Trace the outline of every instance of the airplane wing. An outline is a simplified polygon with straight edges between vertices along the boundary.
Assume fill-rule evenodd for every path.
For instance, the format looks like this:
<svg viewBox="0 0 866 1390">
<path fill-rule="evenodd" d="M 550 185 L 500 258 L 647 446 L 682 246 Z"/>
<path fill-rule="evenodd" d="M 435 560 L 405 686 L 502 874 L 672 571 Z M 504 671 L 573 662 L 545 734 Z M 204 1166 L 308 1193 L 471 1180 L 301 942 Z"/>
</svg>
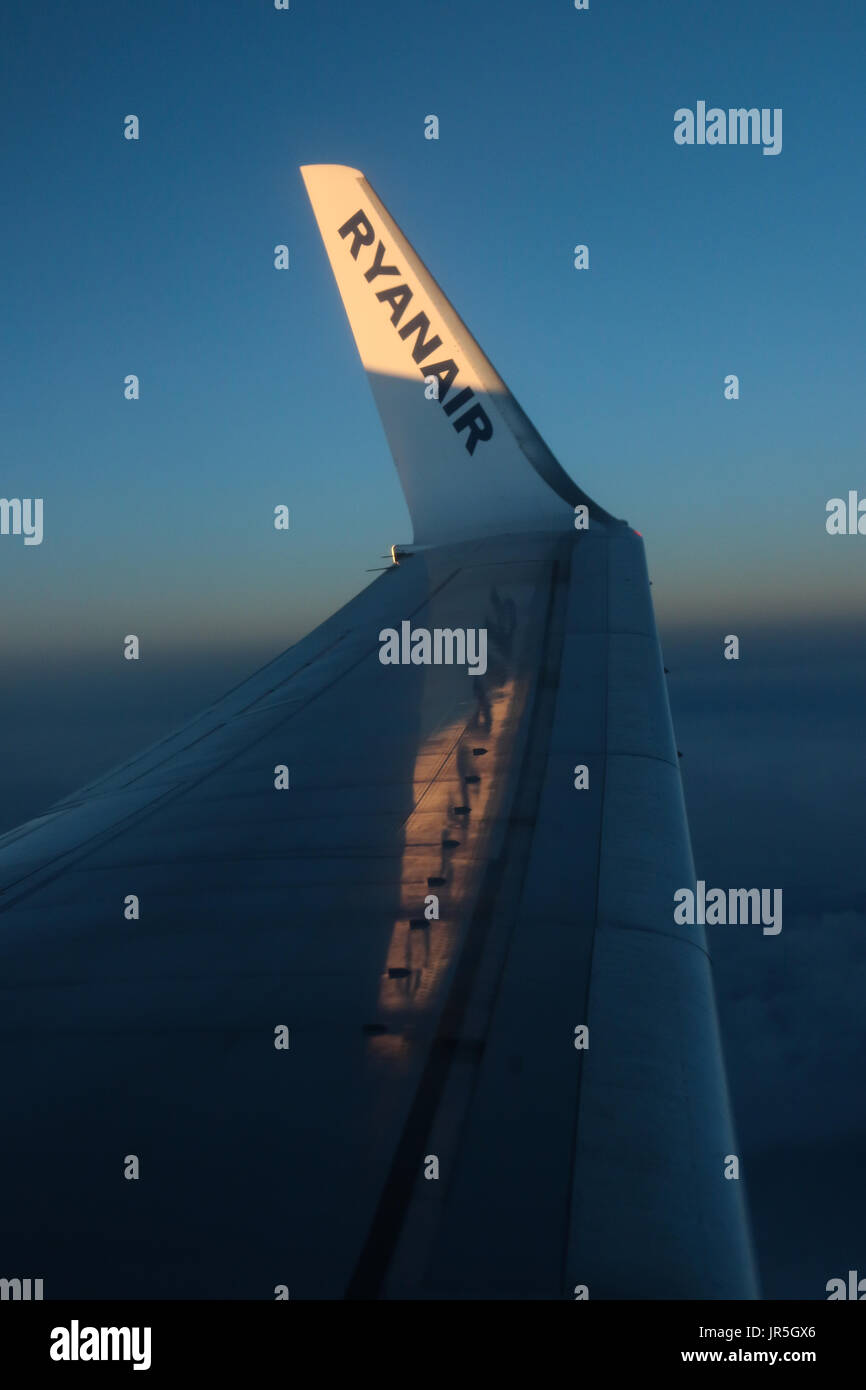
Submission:
<svg viewBox="0 0 866 1390">
<path fill-rule="evenodd" d="M 360 172 L 316 165 L 302 172 L 409 505 L 415 534 L 394 565 L 329 620 L 179 731 L 0 840 L 0 1012 L 7 1062 L 2 1076 L 2 1275 L 43 1279 L 45 1298 L 521 1298 L 754 1298 L 756 1281 L 739 1182 L 725 1179 L 726 1156 L 735 1152 L 704 929 L 674 924 L 674 892 L 695 880 L 677 756 L 641 538 L 582 492 L 564 472 Z"/>
</svg>

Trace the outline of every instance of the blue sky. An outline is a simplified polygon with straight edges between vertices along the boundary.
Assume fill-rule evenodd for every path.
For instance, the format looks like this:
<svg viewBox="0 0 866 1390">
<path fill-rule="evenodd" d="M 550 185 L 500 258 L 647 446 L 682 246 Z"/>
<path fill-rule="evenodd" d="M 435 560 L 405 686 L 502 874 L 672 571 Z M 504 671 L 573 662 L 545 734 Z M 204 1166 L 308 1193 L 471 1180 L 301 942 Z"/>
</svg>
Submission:
<svg viewBox="0 0 866 1390">
<path fill-rule="evenodd" d="M 12 359 L 6 375 L 5 495 L 43 495 L 46 533 L 42 547 L 0 546 L 2 576 L 19 594 L 11 624 L 21 660 L 39 644 L 50 611 L 53 644 L 98 650 L 120 630 L 142 632 L 159 649 L 249 645 L 264 655 L 297 636 L 361 586 L 389 543 L 410 537 L 408 515 L 297 170 L 302 162 L 343 162 L 363 168 L 567 470 L 601 502 L 645 534 L 661 622 L 719 621 L 729 631 L 751 618 L 863 614 L 863 550 L 858 539 L 826 536 L 824 503 L 863 482 L 863 189 L 857 109 L 864 21 L 850 4 L 594 4 L 583 14 L 567 3 L 399 5 L 215 3 L 205 7 L 164 3 L 13 7 L 6 22 L 14 54 L 4 80 L 4 127 L 16 136 L 4 158 L 15 214 L 7 229 Z M 773 158 L 752 147 L 682 148 L 673 143 L 674 109 L 697 102 L 783 108 L 783 151 Z M 271 530 L 274 503 L 291 506 L 291 534 Z M 274 271 L 272 247 L 284 241 L 292 252 L 289 272 Z M 571 248 L 590 245 L 590 271 L 573 270 Z M 126 373 L 140 375 L 141 401 L 122 399 Z M 141 140 L 123 140 L 123 116 L 140 116 Z M 726 373 L 740 375 L 741 400 L 723 400 Z M 423 139 L 423 118 L 440 116 L 440 140 Z"/>
<path fill-rule="evenodd" d="M 371 5 L 294 0 L 285 14 L 267 0 L 31 5 L 5 6 L 3 83 L 6 293 L 2 495 L 45 498 L 44 544 L 0 536 L 4 682 L 0 686 L 1 831 L 163 734 L 303 634 L 364 585 L 390 543 L 410 539 L 409 517 L 297 169 L 302 163 L 339 162 L 362 168 L 565 468 L 595 499 L 644 533 L 665 649 L 699 874 L 712 883 L 782 882 L 791 926 L 773 944 L 719 935 L 712 942 L 735 1099 L 767 1292 L 820 1298 L 824 1280 L 861 1261 L 863 1116 L 850 1094 L 861 1060 L 866 873 L 855 841 L 866 781 L 863 642 L 865 538 L 826 535 L 825 502 L 856 488 L 865 496 L 862 58 L 866 18 L 849 0 L 592 2 L 582 14 L 567 0 Z M 783 108 L 783 151 L 674 144 L 674 110 L 696 104 Z M 143 641 L 134 681 L 120 645 L 130 631 Z M 741 662 L 721 661 L 721 634 L 742 636 Z M 291 507 L 291 532 L 272 530 L 275 504 Z M 574 244 L 590 245 L 590 271 L 573 270 Z M 273 270 L 274 244 L 290 246 L 291 270 Z M 122 399 L 128 372 L 141 377 L 141 401 Z M 141 140 L 122 139 L 126 114 L 140 116 Z M 741 399 L 723 400 L 727 373 L 739 374 Z M 440 116 L 440 140 L 423 139 L 427 114 Z"/>
</svg>

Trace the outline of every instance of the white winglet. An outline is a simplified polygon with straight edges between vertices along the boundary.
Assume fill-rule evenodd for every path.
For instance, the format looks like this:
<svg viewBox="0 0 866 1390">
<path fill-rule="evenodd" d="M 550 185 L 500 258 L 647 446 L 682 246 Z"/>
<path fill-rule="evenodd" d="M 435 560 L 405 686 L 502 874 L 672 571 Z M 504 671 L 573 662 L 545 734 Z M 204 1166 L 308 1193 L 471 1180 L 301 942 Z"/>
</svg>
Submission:
<svg viewBox="0 0 866 1390">
<path fill-rule="evenodd" d="M 412 518 L 416 545 L 434 545 L 484 535 L 571 527 L 575 505 L 588 505 L 591 517 L 609 518 L 565 473 L 360 171 L 340 165 L 311 165 L 301 171 L 349 321 L 380 414 Z"/>
</svg>

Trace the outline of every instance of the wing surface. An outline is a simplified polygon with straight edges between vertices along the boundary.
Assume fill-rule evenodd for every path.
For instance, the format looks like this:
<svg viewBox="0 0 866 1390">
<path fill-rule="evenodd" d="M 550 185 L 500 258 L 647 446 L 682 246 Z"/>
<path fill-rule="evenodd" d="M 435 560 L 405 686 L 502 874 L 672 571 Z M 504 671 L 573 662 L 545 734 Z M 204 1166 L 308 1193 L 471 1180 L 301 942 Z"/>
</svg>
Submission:
<svg viewBox="0 0 866 1390">
<path fill-rule="evenodd" d="M 641 538 L 587 499 L 588 530 L 573 527 L 583 495 L 545 448 L 457 317 L 355 171 L 328 172 L 304 171 L 330 256 L 350 238 L 327 233 L 332 210 L 346 223 L 360 208 L 401 270 L 494 429 L 485 470 L 500 470 L 501 512 L 491 512 L 491 473 L 475 475 L 476 455 L 419 378 L 380 398 L 391 446 L 397 417 L 419 423 L 399 427 L 395 454 L 416 524 L 416 548 L 314 632 L 171 736 L 0 840 L 0 1027 L 4 1036 L 2 1180 L 4 1277 L 40 1277 L 49 1297 L 268 1298 L 283 1284 L 294 1298 L 572 1298 L 580 1285 L 593 1297 L 754 1297 L 755 1283 L 740 1184 L 724 1180 L 725 1156 L 735 1151 L 704 931 L 673 923 L 673 892 L 695 882 L 680 777 Z M 365 315 L 343 291 L 365 367 L 387 377 L 393 366 L 366 336 Z M 484 661 L 461 660 L 457 635 L 485 632 Z M 422 633 L 443 635 L 439 662 L 425 663 Z M 381 660 L 389 631 L 399 639 L 396 665 Z"/>
</svg>

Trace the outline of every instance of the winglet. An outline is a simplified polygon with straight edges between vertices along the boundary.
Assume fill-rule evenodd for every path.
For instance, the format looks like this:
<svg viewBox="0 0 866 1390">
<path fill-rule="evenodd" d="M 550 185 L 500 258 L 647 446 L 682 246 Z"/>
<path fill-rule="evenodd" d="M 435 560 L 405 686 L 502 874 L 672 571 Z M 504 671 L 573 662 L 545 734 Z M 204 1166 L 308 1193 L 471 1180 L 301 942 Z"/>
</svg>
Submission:
<svg viewBox="0 0 866 1390">
<path fill-rule="evenodd" d="M 362 362 L 368 377 L 411 514 L 417 544 L 439 544 L 478 536 L 530 530 L 556 530 L 573 525 L 573 508 L 581 503 L 599 520 L 611 519 L 565 473 L 360 170 L 338 165 L 313 165 L 300 168 Z"/>
</svg>

